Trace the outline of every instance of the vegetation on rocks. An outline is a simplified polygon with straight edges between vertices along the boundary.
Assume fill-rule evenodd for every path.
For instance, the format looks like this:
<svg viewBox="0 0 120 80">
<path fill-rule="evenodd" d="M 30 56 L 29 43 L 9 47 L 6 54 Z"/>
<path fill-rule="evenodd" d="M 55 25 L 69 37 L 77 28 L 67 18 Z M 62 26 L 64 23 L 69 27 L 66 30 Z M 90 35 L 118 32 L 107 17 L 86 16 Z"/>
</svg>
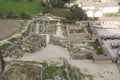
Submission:
<svg viewBox="0 0 120 80">
<path fill-rule="evenodd" d="M 97 55 L 99 55 L 103 54 L 102 50 L 96 42 L 92 43 L 89 44 L 94 47 L 94 50 Z"/>
<path fill-rule="evenodd" d="M 5 43 L 0 46 L 0 51 L 4 50 L 12 44 L 9 43 Z"/>
</svg>

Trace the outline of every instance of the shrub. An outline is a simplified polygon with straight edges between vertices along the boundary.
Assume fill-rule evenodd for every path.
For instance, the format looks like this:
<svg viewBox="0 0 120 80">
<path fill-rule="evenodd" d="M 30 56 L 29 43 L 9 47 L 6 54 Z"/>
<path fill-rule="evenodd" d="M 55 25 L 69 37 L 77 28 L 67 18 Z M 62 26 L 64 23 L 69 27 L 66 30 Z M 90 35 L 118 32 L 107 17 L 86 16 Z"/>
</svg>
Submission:
<svg viewBox="0 0 120 80">
<path fill-rule="evenodd" d="M 49 13 L 49 11 L 47 7 L 44 7 L 42 10 L 43 15 L 44 14 Z"/>
<path fill-rule="evenodd" d="M 24 12 L 20 14 L 22 19 L 29 19 L 30 17 L 31 16 L 27 13 Z"/>
<path fill-rule="evenodd" d="M 7 18 L 17 18 L 17 16 L 14 12 L 10 12 L 7 14 Z"/>
<path fill-rule="evenodd" d="M 0 13 L 0 18 L 3 18 L 4 16 L 1 11 Z"/>
<path fill-rule="evenodd" d="M 8 43 L 4 43 L 4 44 L 0 46 L 0 51 L 3 51 L 4 50 L 12 44 Z"/>
</svg>

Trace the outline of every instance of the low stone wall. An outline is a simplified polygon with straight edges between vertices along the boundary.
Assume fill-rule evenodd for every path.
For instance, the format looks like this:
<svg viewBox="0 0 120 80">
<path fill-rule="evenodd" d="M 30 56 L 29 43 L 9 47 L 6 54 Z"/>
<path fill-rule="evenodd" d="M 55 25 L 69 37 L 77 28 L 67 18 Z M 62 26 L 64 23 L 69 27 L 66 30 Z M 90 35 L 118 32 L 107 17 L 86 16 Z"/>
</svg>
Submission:
<svg viewBox="0 0 120 80">
<path fill-rule="evenodd" d="M 84 59 L 86 57 L 84 56 L 73 56 L 75 55 L 71 52 L 69 52 L 70 55 L 72 59 L 78 60 L 79 59 Z"/>
<path fill-rule="evenodd" d="M 94 63 L 106 64 L 112 63 L 112 60 L 93 60 Z"/>
</svg>

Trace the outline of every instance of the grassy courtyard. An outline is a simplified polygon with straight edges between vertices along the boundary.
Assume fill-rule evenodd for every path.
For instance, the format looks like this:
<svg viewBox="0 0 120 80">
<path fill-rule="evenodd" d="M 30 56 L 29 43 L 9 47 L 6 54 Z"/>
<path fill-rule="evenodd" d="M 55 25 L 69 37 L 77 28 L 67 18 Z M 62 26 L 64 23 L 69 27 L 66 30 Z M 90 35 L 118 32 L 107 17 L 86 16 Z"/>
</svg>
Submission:
<svg viewBox="0 0 120 80">
<path fill-rule="evenodd" d="M 70 10 L 69 10 L 65 8 L 48 8 L 49 13 L 51 13 L 53 15 L 66 18 L 66 16 L 71 14 Z M 64 13 L 64 14 L 63 15 L 63 13 Z"/>
<path fill-rule="evenodd" d="M 20 1 L 6 0 L 0 0 L 0 11 L 3 15 L 7 15 L 11 12 L 17 15 L 18 16 L 22 13 L 26 13 L 32 16 L 35 15 L 40 12 L 41 8 L 41 3 L 39 2 L 34 2 L 24 1 Z"/>
</svg>

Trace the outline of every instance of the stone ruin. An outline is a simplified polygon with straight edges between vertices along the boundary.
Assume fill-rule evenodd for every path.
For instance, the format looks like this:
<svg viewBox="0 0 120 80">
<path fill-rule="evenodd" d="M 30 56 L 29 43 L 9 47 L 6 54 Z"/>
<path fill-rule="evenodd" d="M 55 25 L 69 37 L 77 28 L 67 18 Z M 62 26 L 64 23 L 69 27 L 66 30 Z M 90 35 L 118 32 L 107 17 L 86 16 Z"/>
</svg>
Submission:
<svg viewBox="0 0 120 80">
<path fill-rule="evenodd" d="M 23 39 L 23 45 L 24 49 L 23 50 L 27 49 L 28 50 L 29 49 L 38 50 L 42 47 L 45 47 L 49 41 L 49 36 L 47 35 L 51 34 L 55 34 L 54 25 L 53 26 L 50 22 L 51 20 L 46 16 L 39 16 L 41 17 L 37 17 L 33 18 L 33 20 L 31 24 L 32 25 L 28 25 L 30 26 L 29 35 Z"/>
<path fill-rule="evenodd" d="M 69 50 L 69 52 L 72 58 L 75 59 L 82 59 L 87 57 L 87 55 L 92 54 L 94 49 L 95 48 L 91 47 L 88 43 L 84 44 L 86 43 L 81 43 L 79 44 L 72 44 L 72 45 Z"/>
<path fill-rule="evenodd" d="M 29 49 L 27 50 L 31 49 L 34 50 L 38 50 L 42 47 L 46 47 L 47 43 L 46 45 L 46 36 L 45 35 L 41 35 L 34 34 L 30 35 L 24 38 L 23 40 L 23 44 L 24 50 Z"/>
<path fill-rule="evenodd" d="M 54 38 L 55 42 L 57 40 L 58 41 L 62 44 L 60 45 L 66 45 L 78 43 L 85 42 L 94 42 L 94 41 L 91 34 L 89 33 L 87 28 L 88 24 L 88 22 L 86 21 L 79 21 L 81 22 L 76 22 L 76 24 L 74 25 L 67 25 L 66 28 L 67 36 L 63 38 L 55 37 Z"/>
<path fill-rule="evenodd" d="M 38 34 L 55 34 L 55 30 L 54 26 L 56 25 L 52 24 L 51 23 L 52 20 L 48 17 L 46 16 L 39 16 L 41 17 L 33 18 L 33 26 L 31 30 L 32 34 L 34 32 Z"/>
</svg>

